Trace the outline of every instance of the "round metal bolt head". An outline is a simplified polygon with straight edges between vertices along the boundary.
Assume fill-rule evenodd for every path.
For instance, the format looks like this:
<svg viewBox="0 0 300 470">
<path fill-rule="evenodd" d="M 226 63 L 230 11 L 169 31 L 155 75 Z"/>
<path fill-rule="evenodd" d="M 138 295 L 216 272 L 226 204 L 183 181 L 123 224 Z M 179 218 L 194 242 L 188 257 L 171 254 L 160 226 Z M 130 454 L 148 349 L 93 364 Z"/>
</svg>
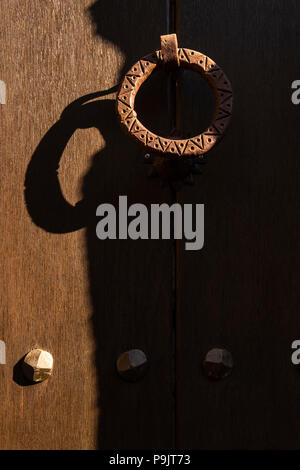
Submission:
<svg viewBox="0 0 300 470">
<path fill-rule="evenodd" d="M 49 352 L 38 349 L 33 349 L 24 358 L 22 366 L 23 372 L 26 378 L 31 382 L 36 383 L 41 382 L 47 379 L 51 376 L 53 368 L 53 356 Z"/>
<path fill-rule="evenodd" d="M 221 348 L 213 348 L 207 353 L 203 362 L 203 367 L 204 375 L 208 378 L 214 380 L 218 380 L 223 379 L 230 375 L 232 371 L 233 365 L 233 359 L 231 353 L 225 349 Z"/>
<path fill-rule="evenodd" d="M 123 353 L 118 357 L 116 365 L 118 373 L 123 379 L 127 381 L 134 382 L 142 378 L 145 374 L 147 370 L 148 366 L 148 361 L 146 356 L 144 352 L 138 349 L 133 349 Z"/>
</svg>

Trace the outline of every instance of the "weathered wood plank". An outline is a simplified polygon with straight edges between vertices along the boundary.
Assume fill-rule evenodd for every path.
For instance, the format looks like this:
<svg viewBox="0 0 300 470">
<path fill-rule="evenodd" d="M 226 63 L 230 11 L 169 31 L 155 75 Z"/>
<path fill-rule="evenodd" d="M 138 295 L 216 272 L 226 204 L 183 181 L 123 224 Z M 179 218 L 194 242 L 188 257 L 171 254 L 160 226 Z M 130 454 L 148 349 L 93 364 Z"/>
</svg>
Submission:
<svg viewBox="0 0 300 470">
<path fill-rule="evenodd" d="M 178 378 L 179 424 L 179 445 L 183 448 L 218 449 L 266 449 L 299 448 L 299 373 L 290 362 L 292 340 L 298 339 L 300 330 L 299 312 L 300 294 L 297 285 L 300 274 L 300 218 L 299 177 L 300 173 L 298 125 L 299 109 L 291 104 L 290 89 L 292 81 L 299 78 L 300 58 L 296 52 L 300 39 L 299 28 L 300 14 L 299 1 L 284 2 L 280 0 L 243 2 L 239 0 L 178 0 L 178 33 L 180 45 L 206 53 L 221 66 L 232 82 L 234 93 L 234 107 L 231 127 L 224 140 L 208 157 L 208 163 L 196 186 L 182 191 L 181 202 L 205 203 L 205 248 L 198 252 L 181 252 L 180 267 L 179 331 L 181 350 Z M 233 375 L 222 383 L 209 383 L 201 374 L 201 363 L 207 351 L 215 345 L 222 345 L 232 352 L 235 363 Z M 209 105 L 198 92 L 197 84 L 187 76 L 183 81 L 186 105 L 181 112 L 184 130 L 188 131 L 200 121 L 204 111 L 209 113 Z"/>
<path fill-rule="evenodd" d="M 115 119 L 113 94 L 103 95 L 96 104 L 74 107 L 59 119 L 66 106 L 75 100 L 90 93 L 109 89 L 117 84 L 123 69 L 139 57 L 159 47 L 159 34 L 167 32 L 167 2 L 159 0 L 125 2 L 121 1 L 23 0 L 11 0 L 1 12 L 1 50 L 0 79 L 7 84 L 7 104 L 0 107 L 1 135 L 0 183 L 1 187 L 1 290 L 0 337 L 7 344 L 7 365 L 0 365 L 0 448 L 16 449 L 164 448 L 172 446 L 173 424 L 171 345 L 172 243 L 155 241 L 132 242 L 120 241 L 101 242 L 95 238 L 95 207 L 102 202 L 116 202 L 119 194 L 127 194 L 130 202 L 168 201 L 169 193 L 146 179 L 140 151 L 122 135 Z M 49 350 L 54 356 L 54 376 L 46 383 L 25 387 L 13 381 L 13 367 L 26 352 L 36 346 Z M 115 362 L 119 353 L 131 347 L 140 347 L 150 356 L 151 368 L 146 378 L 138 384 L 124 384 L 115 373 Z M 85 202 L 76 208 L 64 202 L 55 172 L 60 162 L 59 179 L 63 194 L 73 205 L 82 197 Z M 148 22 L 155 10 L 155 21 Z M 62 152 L 75 131 L 62 157 Z"/>
</svg>

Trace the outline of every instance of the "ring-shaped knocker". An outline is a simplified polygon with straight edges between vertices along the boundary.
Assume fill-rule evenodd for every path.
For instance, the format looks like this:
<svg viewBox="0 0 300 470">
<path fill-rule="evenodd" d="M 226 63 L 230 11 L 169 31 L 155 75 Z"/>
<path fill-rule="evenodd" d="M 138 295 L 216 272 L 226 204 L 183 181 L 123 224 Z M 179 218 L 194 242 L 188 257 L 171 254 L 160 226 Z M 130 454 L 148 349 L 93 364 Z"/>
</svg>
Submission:
<svg viewBox="0 0 300 470">
<path fill-rule="evenodd" d="M 132 66 L 123 79 L 117 97 L 117 111 L 122 126 L 130 135 L 150 152 L 154 151 L 165 156 L 198 157 L 212 149 L 222 138 L 231 118 L 233 102 L 232 88 L 229 79 L 217 64 L 207 56 L 197 51 L 184 48 L 177 48 L 177 53 L 179 61 L 179 66 L 193 70 L 201 75 L 206 82 L 211 86 L 215 97 L 216 107 L 213 119 L 208 128 L 200 134 L 188 139 L 168 138 L 157 135 L 146 128 L 139 120 L 134 107 L 136 94 L 143 83 L 157 68 L 163 65 L 162 51 L 160 50 L 145 56 Z"/>
</svg>

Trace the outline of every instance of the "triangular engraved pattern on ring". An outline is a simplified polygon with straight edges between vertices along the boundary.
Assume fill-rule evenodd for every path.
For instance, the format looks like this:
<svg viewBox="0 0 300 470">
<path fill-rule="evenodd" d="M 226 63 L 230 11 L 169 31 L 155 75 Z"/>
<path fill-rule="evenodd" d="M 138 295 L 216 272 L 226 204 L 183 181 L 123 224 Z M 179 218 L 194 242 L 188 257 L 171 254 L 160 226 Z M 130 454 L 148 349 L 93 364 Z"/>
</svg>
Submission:
<svg viewBox="0 0 300 470">
<path fill-rule="evenodd" d="M 184 49 L 182 48 L 180 49 L 179 50 L 179 57 L 180 59 L 189 63 L 190 61 L 188 56 L 188 52 Z"/>
</svg>

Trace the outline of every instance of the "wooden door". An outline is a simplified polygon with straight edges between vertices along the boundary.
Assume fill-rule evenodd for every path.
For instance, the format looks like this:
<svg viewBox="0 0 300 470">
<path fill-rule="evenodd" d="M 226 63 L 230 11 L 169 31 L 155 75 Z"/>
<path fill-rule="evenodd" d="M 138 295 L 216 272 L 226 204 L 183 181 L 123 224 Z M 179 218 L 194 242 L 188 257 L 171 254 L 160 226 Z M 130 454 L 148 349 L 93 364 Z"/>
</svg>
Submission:
<svg viewBox="0 0 300 470">
<path fill-rule="evenodd" d="M 0 449 L 206 449 L 299 448 L 298 420 L 299 371 L 291 363 L 291 343 L 298 337 L 299 273 L 299 173 L 297 123 L 299 109 L 291 103 L 291 82 L 297 78 L 300 10 L 297 0 L 244 1 L 240 0 L 63 0 L 11 0 L 1 11 L 1 47 L 0 78 L 6 85 L 6 104 L 1 104 L 1 237 L 0 339 L 6 344 L 6 364 L 0 364 Z M 210 153 L 207 165 L 193 187 L 186 186 L 177 194 L 147 176 L 142 151 L 121 132 L 114 112 L 115 87 L 132 62 L 160 47 L 159 35 L 177 31 L 179 45 L 206 53 L 222 67 L 232 82 L 234 93 L 233 122 L 223 142 Z M 184 243 L 165 240 L 108 240 L 100 242 L 96 237 L 96 207 L 103 202 L 117 204 L 119 195 L 127 195 L 129 203 L 201 203 L 205 204 L 205 245 L 201 251 L 184 251 Z M 213 103 L 206 87 L 189 72 L 178 78 L 177 125 L 185 136 L 207 124 Z M 138 104 L 144 120 L 152 129 L 168 135 L 174 123 L 173 90 L 165 76 L 159 75 L 146 86 Z M 25 382 L 19 369 L 23 355 L 36 346 L 52 352 L 54 359 L 54 374 L 48 381 L 32 386 Z M 143 349 L 149 358 L 150 368 L 143 380 L 133 384 L 122 381 L 114 370 L 118 354 L 132 348 Z M 201 364 L 207 351 L 218 344 L 231 352 L 235 363 L 232 375 L 222 382 L 210 382 L 203 375 Z"/>
<path fill-rule="evenodd" d="M 177 379 L 179 386 L 179 445 L 183 448 L 220 449 L 298 449 L 300 445 L 298 426 L 299 371 L 291 362 L 291 343 L 299 337 L 300 322 L 298 309 L 300 297 L 298 286 L 300 275 L 299 253 L 300 211 L 299 178 L 300 174 L 298 124 L 300 111 L 291 101 L 291 83 L 298 78 L 300 60 L 298 55 L 300 11 L 299 2 L 274 0 L 267 1 L 215 0 L 199 1 L 178 1 L 178 34 L 180 43 L 186 47 L 204 51 L 220 65 L 230 78 L 234 93 L 234 109 L 231 127 L 222 143 L 210 155 L 204 173 L 196 186 L 181 193 L 181 203 L 200 201 L 205 204 L 205 248 L 192 254 L 181 251 L 180 264 L 179 334 L 181 347 L 180 368 Z M 208 350 L 219 345 L 233 353 L 234 369 L 230 378 L 218 383 L 207 382 L 200 371 L 201 363 Z M 186 130 L 196 123 L 201 111 L 201 95 L 198 99 L 195 84 L 186 76 L 185 89 L 189 90 L 188 105 L 182 109 L 181 118 Z"/>
<path fill-rule="evenodd" d="M 116 117 L 114 102 L 116 87 L 124 70 L 141 56 L 159 46 L 159 34 L 168 32 L 167 2 L 159 0 L 141 2 L 107 1 L 74 0 L 12 1 L 1 10 L 1 79 L 7 86 L 7 102 L 1 106 L 1 257 L 1 315 L 0 338 L 6 342 L 7 364 L 1 365 L 0 406 L 0 447 L 6 449 L 171 448 L 173 439 L 173 332 L 172 328 L 173 302 L 172 268 L 173 246 L 167 241 L 99 241 L 96 237 L 96 207 L 102 202 L 117 202 L 119 195 L 128 195 L 128 203 L 137 202 L 150 203 L 170 200 L 170 190 L 148 180 L 142 152 L 121 133 Z M 35 386 L 24 386 L 17 363 L 34 346 L 49 350 L 54 356 L 54 373 L 49 381 Z M 136 385 L 125 383 L 116 374 L 115 365 L 118 355 L 131 348 L 143 349 L 151 361 L 151 373 Z M 158 112 L 159 104 L 153 107 L 146 92 L 143 108 L 148 119 L 155 114 L 157 126 L 168 126 L 168 109 L 160 120 Z M 167 96 L 166 88 L 158 81 L 153 84 L 162 100 Z M 155 20 L 150 20 L 155 10 Z"/>
</svg>

